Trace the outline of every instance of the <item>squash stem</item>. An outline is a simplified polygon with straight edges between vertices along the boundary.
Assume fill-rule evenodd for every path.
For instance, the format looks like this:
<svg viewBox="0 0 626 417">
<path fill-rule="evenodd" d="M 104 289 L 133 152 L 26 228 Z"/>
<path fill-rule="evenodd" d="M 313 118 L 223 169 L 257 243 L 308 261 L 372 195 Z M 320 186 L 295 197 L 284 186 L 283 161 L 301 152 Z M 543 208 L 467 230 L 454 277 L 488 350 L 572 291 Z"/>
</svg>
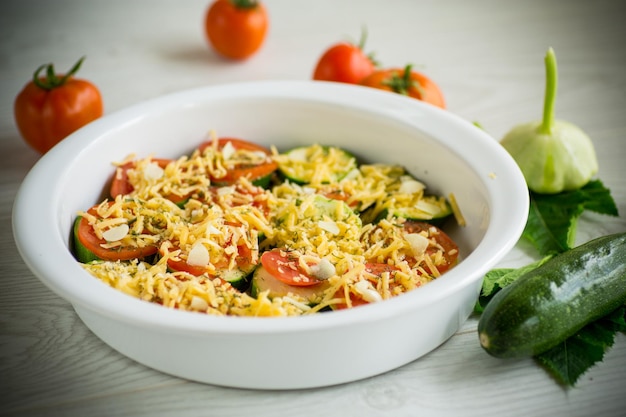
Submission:
<svg viewBox="0 0 626 417">
<path fill-rule="evenodd" d="M 546 86 L 544 100 L 543 120 L 540 129 L 541 133 L 550 134 L 554 118 L 554 107 L 558 83 L 557 66 L 556 57 L 553 49 L 550 47 L 545 57 L 546 77 Z"/>
</svg>

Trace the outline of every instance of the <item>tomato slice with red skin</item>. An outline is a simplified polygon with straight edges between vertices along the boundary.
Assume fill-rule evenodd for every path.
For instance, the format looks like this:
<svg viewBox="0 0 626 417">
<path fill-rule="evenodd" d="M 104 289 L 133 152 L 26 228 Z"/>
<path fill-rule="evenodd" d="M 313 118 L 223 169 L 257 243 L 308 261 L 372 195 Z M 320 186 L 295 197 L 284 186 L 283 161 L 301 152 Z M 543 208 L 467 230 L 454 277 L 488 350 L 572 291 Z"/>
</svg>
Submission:
<svg viewBox="0 0 626 417">
<path fill-rule="evenodd" d="M 239 204 L 237 201 L 229 202 L 227 206 L 233 207 L 243 205 L 248 205 L 260 209 L 266 216 L 269 212 L 269 207 L 267 198 L 264 198 L 265 190 L 261 187 L 255 187 L 251 188 L 245 187 L 240 187 L 239 184 L 235 184 L 236 192 L 250 197 L 251 201 L 247 202 L 243 201 Z M 208 196 L 213 202 L 217 202 L 219 199 L 219 189 L 225 186 L 210 186 Z"/>
<path fill-rule="evenodd" d="M 277 170 L 278 164 L 270 158 L 271 154 L 270 150 L 262 146 L 255 143 L 236 138 L 228 137 L 218 138 L 218 149 L 221 150 L 229 141 L 236 150 L 246 150 L 254 152 L 260 152 L 265 153 L 268 157 L 262 164 L 242 164 L 233 169 L 228 170 L 225 176 L 218 178 L 211 177 L 211 181 L 220 185 L 231 185 L 235 183 L 242 177 L 248 178 L 251 182 L 267 176 Z M 213 146 L 213 141 L 205 141 L 197 149 L 202 153 L 208 147 Z"/>
<path fill-rule="evenodd" d="M 130 161 L 118 167 L 111 183 L 110 194 L 113 199 L 119 195 L 126 195 L 130 193 L 134 190 L 133 186 L 130 184 L 128 176 L 128 170 L 135 168 L 137 162 L 133 161 Z M 151 160 L 156 163 L 160 168 L 164 169 L 170 163 L 174 161 L 170 159 L 155 158 Z M 178 203 L 184 201 L 189 197 L 186 196 L 171 195 L 166 197 L 174 203 Z"/>
<path fill-rule="evenodd" d="M 140 259 L 157 253 L 157 247 L 153 245 L 142 247 L 126 246 L 111 248 L 104 248 L 100 245 L 107 243 L 106 239 L 100 239 L 96 234 L 93 227 L 89 223 L 85 217 L 80 219 L 77 231 L 77 238 L 82 245 L 100 259 L 113 261 L 122 260 Z M 88 210 L 88 213 L 97 216 L 97 205 Z"/>
<path fill-rule="evenodd" d="M 134 168 L 135 162 L 131 161 L 117 167 L 116 171 L 111 182 L 110 191 L 110 195 L 113 199 L 119 195 L 125 195 L 129 194 L 133 191 L 133 187 L 130 183 L 128 177 L 128 170 Z"/>
<path fill-rule="evenodd" d="M 399 268 L 393 265 L 388 264 L 384 263 L 365 263 L 365 271 L 374 275 L 378 278 L 381 278 L 382 274 L 386 272 L 393 273 L 399 270 Z"/>
<path fill-rule="evenodd" d="M 330 199 L 342 201 L 348 204 L 349 207 L 356 209 L 359 205 L 359 201 L 353 201 L 349 203 L 348 202 L 351 196 L 347 193 L 342 190 L 329 190 L 327 191 L 323 191 L 321 194 L 325 197 Z"/>
<path fill-rule="evenodd" d="M 324 281 L 311 276 L 299 267 L 298 262 L 298 257 L 285 250 L 279 249 L 274 249 L 263 253 L 261 257 L 261 263 L 268 273 L 280 281 L 293 286 L 311 286 L 320 284 Z"/>
<path fill-rule="evenodd" d="M 375 275 L 376 279 L 368 279 L 376 288 L 377 280 L 380 279 L 383 273 L 388 272 L 392 274 L 400 269 L 398 267 L 384 263 L 375 263 L 369 262 L 365 264 L 365 272 Z M 349 292 L 349 296 L 352 307 L 368 304 L 371 303 L 367 301 L 360 295 L 353 292 Z M 348 308 L 348 304 L 344 301 L 333 305 L 333 309 L 339 310 Z M 344 288 L 341 288 L 335 293 L 334 298 L 345 298 Z M 393 287 L 392 282 L 389 287 Z"/>
<path fill-rule="evenodd" d="M 204 274 L 215 276 L 208 273 L 208 268 L 204 266 L 194 265 L 189 265 L 186 260 L 180 259 L 176 260 L 171 258 L 167 261 L 168 266 L 172 271 L 185 272 L 195 276 L 200 276 Z M 252 256 L 251 249 L 245 245 L 237 245 L 238 253 L 235 262 L 238 267 L 243 270 L 251 269 L 252 265 Z M 228 269 L 228 262 L 226 260 L 214 265 L 217 270 Z M 178 249 L 176 247 L 169 250 L 170 252 Z M 160 255 L 164 255 L 162 251 Z"/>
<path fill-rule="evenodd" d="M 437 227 L 425 222 L 407 220 L 404 224 L 404 231 L 407 233 L 420 233 L 426 230 L 429 239 L 434 239 L 439 246 L 443 249 L 444 264 L 437 265 L 437 270 L 442 273 L 448 270 L 458 262 L 459 250 L 456 244 L 447 234 Z M 425 252 L 430 255 L 431 255 L 440 250 L 437 246 L 429 245 Z M 426 266 L 425 269 L 430 270 Z"/>
<path fill-rule="evenodd" d="M 196 276 L 200 276 L 207 273 L 207 268 L 203 266 L 193 265 L 189 265 L 186 260 L 169 258 L 167 261 L 167 266 L 171 271 L 180 272 L 186 272 L 192 275 Z"/>
</svg>

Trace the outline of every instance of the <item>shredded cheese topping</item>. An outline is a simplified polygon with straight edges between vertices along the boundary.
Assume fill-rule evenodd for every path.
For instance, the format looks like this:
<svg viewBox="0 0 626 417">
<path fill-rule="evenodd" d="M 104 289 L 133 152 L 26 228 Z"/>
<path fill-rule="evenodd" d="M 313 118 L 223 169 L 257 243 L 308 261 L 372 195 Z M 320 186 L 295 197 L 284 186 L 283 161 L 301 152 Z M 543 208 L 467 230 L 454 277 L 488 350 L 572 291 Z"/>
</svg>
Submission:
<svg viewBox="0 0 626 417">
<path fill-rule="evenodd" d="M 405 230 L 406 219 L 393 214 L 400 209 L 409 209 L 426 219 L 433 218 L 447 201 L 442 197 L 426 198 L 424 184 L 409 176 L 402 167 L 379 164 L 358 165 L 344 150 L 316 145 L 280 155 L 274 147 L 271 156 L 264 152 L 238 148 L 229 142 L 220 148 L 214 139 L 209 146 L 173 161 L 131 156 L 116 164 L 116 180 L 127 182 L 126 192 L 79 213 L 93 230 L 103 249 L 114 250 L 153 247 L 157 253 L 154 263 L 139 259 L 94 261 L 83 265 L 93 276 L 133 297 L 173 308 L 219 315 L 276 316 L 311 314 L 326 308 L 349 308 L 361 304 L 381 301 L 414 289 L 441 275 L 458 255 L 457 247 L 447 248 L 440 244 L 437 227 L 423 228 L 417 231 Z M 278 247 L 298 261 L 294 266 L 317 287 L 297 287 L 278 296 L 265 289 L 253 295 L 230 284 L 261 266 L 261 254 Z M 275 161 L 284 173 L 308 178 L 306 185 L 275 180 L 268 190 L 254 185 L 251 178 L 240 176 L 226 185 L 220 183 L 239 167 L 253 167 L 269 161 Z M 454 213 L 459 219 L 460 213 L 455 203 Z"/>
</svg>

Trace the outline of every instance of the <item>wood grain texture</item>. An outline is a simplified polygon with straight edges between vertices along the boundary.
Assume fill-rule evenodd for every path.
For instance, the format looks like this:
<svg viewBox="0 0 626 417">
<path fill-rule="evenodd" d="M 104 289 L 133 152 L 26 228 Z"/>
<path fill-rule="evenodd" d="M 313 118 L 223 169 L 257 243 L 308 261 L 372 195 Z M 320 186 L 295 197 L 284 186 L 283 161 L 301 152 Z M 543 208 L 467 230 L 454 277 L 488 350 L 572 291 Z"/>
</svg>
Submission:
<svg viewBox="0 0 626 417">
<path fill-rule="evenodd" d="M 294 416 L 538 416 L 619 416 L 626 407 L 626 337 L 620 335 L 602 363 L 585 373 L 576 387 L 565 391 L 531 360 L 504 361 L 489 357 L 477 344 L 476 319 L 471 317 L 453 337 L 436 350 L 406 366 L 366 380 L 322 389 L 268 392 L 225 388 L 190 382 L 151 370 L 125 357 L 101 342 L 84 326 L 69 304 L 44 287 L 23 263 L 14 244 L 11 227 L 11 210 L 20 183 L 39 156 L 21 141 L 12 119 L 12 100 L 40 64 L 53 61 L 59 70 L 68 69 L 82 54 L 88 57 L 79 75 L 96 83 L 104 96 L 106 113 L 170 92 L 212 84 L 265 79 L 309 79 L 317 59 L 329 44 L 348 38 L 357 39 L 363 26 L 369 30 L 368 47 L 385 66 L 402 66 L 410 62 L 438 82 L 446 95 L 449 110 L 481 125 L 498 140 L 515 124 L 541 118 L 544 82 L 543 55 L 550 45 L 556 49 L 560 74 L 556 116 L 576 123 L 594 139 L 600 164 L 599 178 L 611 189 L 622 217 L 614 218 L 587 213 L 581 216 L 578 243 L 604 234 L 626 230 L 626 116 L 626 57 L 624 21 L 626 2 L 618 0 L 531 0 L 522 2 L 510 0 L 445 1 L 413 0 L 320 0 L 314 1 L 266 0 L 271 19 L 270 35 L 260 53 L 242 64 L 223 61 L 208 49 L 201 32 L 201 20 L 208 0 L 78 1 L 10 0 L 4 2 L 0 24 L 0 415 L 23 416 Z M 499 265 L 518 267 L 534 258 L 533 250 L 521 242 Z"/>
</svg>

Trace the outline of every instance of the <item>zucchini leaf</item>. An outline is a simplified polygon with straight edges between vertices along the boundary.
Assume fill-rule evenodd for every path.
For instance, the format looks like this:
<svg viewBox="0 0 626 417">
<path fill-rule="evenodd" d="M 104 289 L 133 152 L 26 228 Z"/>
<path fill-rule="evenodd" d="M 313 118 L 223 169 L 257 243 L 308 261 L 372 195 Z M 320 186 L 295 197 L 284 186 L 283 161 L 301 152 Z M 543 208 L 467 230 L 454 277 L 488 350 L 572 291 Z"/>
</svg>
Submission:
<svg viewBox="0 0 626 417">
<path fill-rule="evenodd" d="M 622 306 L 608 315 L 586 326 L 573 336 L 551 349 L 535 357 L 536 361 L 562 385 L 567 386 L 574 386 L 581 376 L 590 368 L 598 362 L 602 361 L 605 353 L 614 343 L 616 332 L 626 332 L 626 307 Z"/>
<path fill-rule="evenodd" d="M 593 180 L 580 189 L 549 195 L 531 192 L 529 214 L 526 226 L 523 232 L 522 237 L 530 242 L 538 251 L 541 256 L 546 256 L 561 253 L 574 247 L 577 222 L 580 215 L 586 210 L 606 215 L 617 216 L 618 211 L 609 189 L 605 188 L 600 180 Z"/>
<path fill-rule="evenodd" d="M 480 295 L 474 308 L 474 312 L 478 314 L 482 313 L 484 309 L 493 296 L 500 290 L 514 281 L 522 275 L 531 270 L 541 265 L 551 258 L 553 256 L 548 256 L 541 259 L 541 260 L 520 268 L 503 268 L 491 270 L 485 275 L 482 286 Z"/>
</svg>

